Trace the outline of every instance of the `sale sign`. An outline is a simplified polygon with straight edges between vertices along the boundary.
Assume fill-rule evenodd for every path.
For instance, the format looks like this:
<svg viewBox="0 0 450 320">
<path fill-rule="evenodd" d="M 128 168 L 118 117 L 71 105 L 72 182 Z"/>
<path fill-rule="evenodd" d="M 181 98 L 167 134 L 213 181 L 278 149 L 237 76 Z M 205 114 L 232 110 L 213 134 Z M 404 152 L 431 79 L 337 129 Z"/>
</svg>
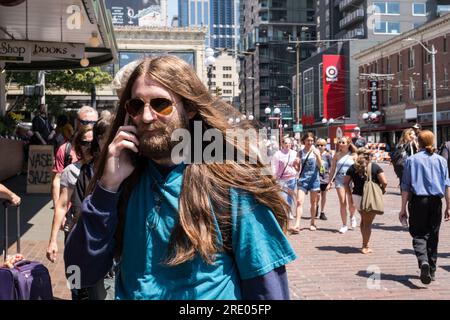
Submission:
<svg viewBox="0 0 450 320">
<path fill-rule="evenodd" d="M 328 119 L 333 118 L 337 118 L 345 114 L 345 101 L 346 103 L 345 94 L 346 79 L 345 58 L 343 55 L 323 55 L 323 73 L 322 78 L 324 110 L 323 113 L 323 117 Z"/>
</svg>

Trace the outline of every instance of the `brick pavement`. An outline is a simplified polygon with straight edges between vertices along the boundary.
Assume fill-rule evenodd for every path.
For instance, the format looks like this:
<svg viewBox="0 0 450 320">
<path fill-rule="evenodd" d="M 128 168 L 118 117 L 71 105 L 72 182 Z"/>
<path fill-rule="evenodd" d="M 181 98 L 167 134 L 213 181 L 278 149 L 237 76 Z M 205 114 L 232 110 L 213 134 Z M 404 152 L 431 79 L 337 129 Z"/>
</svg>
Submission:
<svg viewBox="0 0 450 320">
<path fill-rule="evenodd" d="M 374 253 L 367 255 L 360 254 L 358 250 L 361 244 L 361 236 L 358 228 L 343 235 L 336 232 L 340 225 L 340 216 L 336 193 L 334 189 L 329 193 L 327 207 L 328 221 L 318 221 L 319 230 L 312 232 L 306 229 L 309 225 L 309 205 L 305 207 L 302 223 L 303 230 L 297 235 L 289 235 L 288 237 L 298 256 L 297 260 L 289 264 L 287 268 L 290 284 L 291 299 L 450 299 L 450 223 L 443 223 L 441 230 L 438 265 L 435 282 L 427 286 L 421 284 L 416 260 L 412 247 L 411 237 L 398 221 L 397 215 L 400 204 L 400 196 L 397 187 L 398 182 L 391 167 L 383 165 L 388 177 L 388 191 L 385 197 L 386 213 L 376 217 L 372 234 L 371 243 Z M 49 269 L 52 280 L 54 295 L 56 299 L 70 299 L 70 292 L 65 285 L 64 268 L 61 254 L 55 264 L 48 261 L 45 256 L 52 215 L 50 196 L 33 196 L 21 194 L 29 201 L 33 199 L 39 203 L 37 209 L 28 208 L 22 212 L 33 210 L 40 211 L 22 223 L 28 227 L 22 238 L 22 252 L 27 258 L 42 261 Z M 381 276 L 380 282 L 372 281 L 370 277 L 374 271 Z M 62 236 L 59 240 L 59 251 L 63 251 Z M 10 246 L 10 253 L 14 252 L 16 246 Z"/>
<path fill-rule="evenodd" d="M 289 235 L 288 237 L 298 256 L 297 260 L 289 264 L 287 268 L 290 284 L 291 299 L 450 299 L 450 221 L 441 225 L 438 264 L 436 275 L 436 281 L 427 286 L 423 285 L 420 281 L 417 263 L 412 246 L 412 239 L 407 230 L 401 226 L 398 220 L 398 213 L 401 202 L 398 186 L 398 180 L 393 172 L 392 166 L 381 164 L 386 173 L 389 185 L 385 197 L 385 214 L 375 218 L 370 244 L 374 252 L 366 255 L 359 253 L 362 240 L 359 227 L 342 235 L 337 231 L 341 225 L 338 200 L 334 188 L 328 195 L 328 201 L 326 209 L 328 221 L 317 221 L 318 230 L 314 232 L 309 231 L 309 207 L 307 203 L 302 216 L 302 231 L 297 235 Z M 374 280 L 377 274 L 381 277 L 379 281 Z"/>
</svg>

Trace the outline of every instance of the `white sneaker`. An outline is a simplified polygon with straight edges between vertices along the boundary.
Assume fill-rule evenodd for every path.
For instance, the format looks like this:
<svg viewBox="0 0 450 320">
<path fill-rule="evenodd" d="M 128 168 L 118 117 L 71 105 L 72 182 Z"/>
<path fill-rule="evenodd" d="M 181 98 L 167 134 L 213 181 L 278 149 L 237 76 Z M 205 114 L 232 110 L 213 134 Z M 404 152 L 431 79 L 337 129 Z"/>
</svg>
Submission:
<svg viewBox="0 0 450 320">
<path fill-rule="evenodd" d="M 339 233 L 344 234 L 348 231 L 348 227 L 347 226 L 343 226 L 339 229 Z"/>
<path fill-rule="evenodd" d="M 355 216 L 354 215 L 351 219 L 351 226 L 353 229 L 357 227 L 357 220 Z"/>
</svg>

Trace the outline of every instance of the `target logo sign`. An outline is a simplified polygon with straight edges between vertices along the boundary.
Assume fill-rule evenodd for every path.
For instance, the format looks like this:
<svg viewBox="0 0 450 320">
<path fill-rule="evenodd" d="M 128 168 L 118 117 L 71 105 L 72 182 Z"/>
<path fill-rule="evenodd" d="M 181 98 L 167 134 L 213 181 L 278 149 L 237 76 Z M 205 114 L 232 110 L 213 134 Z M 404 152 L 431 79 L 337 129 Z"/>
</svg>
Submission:
<svg viewBox="0 0 450 320">
<path fill-rule="evenodd" d="M 338 79 L 338 69 L 334 66 L 330 66 L 326 68 L 326 80 L 329 82 L 336 82 Z"/>
</svg>

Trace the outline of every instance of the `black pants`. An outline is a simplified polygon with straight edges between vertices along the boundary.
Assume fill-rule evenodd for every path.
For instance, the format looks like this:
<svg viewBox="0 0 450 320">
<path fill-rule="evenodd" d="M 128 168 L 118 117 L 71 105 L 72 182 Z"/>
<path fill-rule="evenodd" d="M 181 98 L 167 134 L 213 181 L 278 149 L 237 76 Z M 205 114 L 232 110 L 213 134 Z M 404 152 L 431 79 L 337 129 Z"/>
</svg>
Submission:
<svg viewBox="0 0 450 320">
<path fill-rule="evenodd" d="M 413 247 L 419 263 L 419 269 L 423 262 L 428 262 L 432 271 L 436 271 L 437 252 L 439 237 L 439 233 L 442 217 L 442 202 L 440 197 L 432 196 L 419 196 L 413 195 L 411 200 L 408 204 L 409 218 L 409 231 L 413 239 Z"/>
</svg>

